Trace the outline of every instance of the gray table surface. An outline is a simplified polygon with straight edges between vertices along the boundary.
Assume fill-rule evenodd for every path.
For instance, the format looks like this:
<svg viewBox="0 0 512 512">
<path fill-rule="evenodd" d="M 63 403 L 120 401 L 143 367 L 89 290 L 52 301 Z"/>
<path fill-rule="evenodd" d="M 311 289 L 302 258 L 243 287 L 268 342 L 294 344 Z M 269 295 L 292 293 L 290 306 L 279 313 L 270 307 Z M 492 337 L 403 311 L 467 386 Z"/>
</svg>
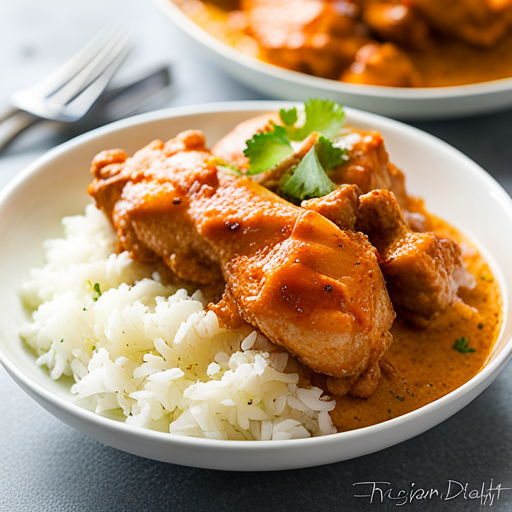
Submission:
<svg viewBox="0 0 512 512">
<path fill-rule="evenodd" d="M 62 424 L 23 393 L 0 366 L 0 511 L 142 511 L 319 510 L 393 510 L 401 501 L 355 498 L 361 491 L 352 484 L 358 482 L 390 482 L 395 492 L 419 488 L 445 490 L 450 480 L 468 484 L 468 494 L 446 502 L 435 500 L 413 500 L 402 505 L 409 510 L 477 510 L 491 507 L 496 510 L 512 510 L 512 490 L 505 490 L 492 501 L 469 497 L 469 490 L 501 484 L 503 488 L 512 488 L 512 368 L 510 364 L 487 391 L 462 411 L 439 426 L 416 438 L 375 454 L 326 466 L 292 471 L 261 473 L 235 473 L 203 470 L 166 464 L 133 456 L 103 445 Z M 176 79 L 176 92 L 163 107 L 229 100 L 262 99 L 260 94 L 235 82 L 192 49 L 149 2 L 141 0 L 47 0 L 43 2 L 34 0 L 0 0 L 0 104 L 5 102 L 12 91 L 36 81 L 68 57 L 108 21 L 117 18 L 131 26 L 139 36 L 137 47 L 124 67 L 127 74 L 157 63 L 173 62 Z M 511 110 L 496 114 L 460 120 L 411 123 L 449 142 L 479 163 L 512 194 L 512 114 Z M 28 164 L 66 137 L 47 124 L 34 129 L 0 156 L 0 184 L 1 188 Z"/>
</svg>

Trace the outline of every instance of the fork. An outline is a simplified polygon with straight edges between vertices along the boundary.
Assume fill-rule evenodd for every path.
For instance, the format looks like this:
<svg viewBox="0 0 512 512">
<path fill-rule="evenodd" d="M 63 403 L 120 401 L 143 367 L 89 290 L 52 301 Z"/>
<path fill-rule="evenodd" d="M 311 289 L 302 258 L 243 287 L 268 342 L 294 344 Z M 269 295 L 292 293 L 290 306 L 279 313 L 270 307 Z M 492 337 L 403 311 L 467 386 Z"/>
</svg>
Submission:
<svg viewBox="0 0 512 512">
<path fill-rule="evenodd" d="M 171 69 L 169 65 L 163 65 L 142 73 L 135 79 L 112 88 L 109 86 L 98 98 L 94 104 L 82 118 L 72 123 L 58 123 L 65 128 L 66 139 L 73 137 L 113 121 L 153 109 L 168 99 L 174 91 Z M 23 132 L 26 127 L 31 125 L 35 122 L 44 120 L 19 109 L 8 121 L 0 124 L 0 153 L 19 135 Z"/>
<path fill-rule="evenodd" d="M 56 71 L 49 76 L 33 86 L 14 93 L 11 98 L 11 105 L 0 116 L 0 123 L 18 114 L 20 110 L 31 115 L 23 116 L 23 122 L 17 127 L 20 132 L 43 119 L 70 123 L 81 119 L 89 110 L 107 86 L 113 76 L 130 51 L 131 45 L 128 34 L 122 33 L 109 36 L 105 28 L 81 50 Z"/>
</svg>

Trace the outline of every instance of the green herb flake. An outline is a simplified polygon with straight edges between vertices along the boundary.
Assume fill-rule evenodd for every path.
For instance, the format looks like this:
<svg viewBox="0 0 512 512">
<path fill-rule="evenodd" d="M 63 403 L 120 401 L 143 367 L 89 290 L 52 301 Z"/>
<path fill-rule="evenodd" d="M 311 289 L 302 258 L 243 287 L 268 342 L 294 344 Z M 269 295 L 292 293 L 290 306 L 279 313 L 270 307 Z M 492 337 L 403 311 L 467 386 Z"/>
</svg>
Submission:
<svg viewBox="0 0 512 512">
<path fill-rule="evenodd" d="M 273 168 L 283 160 L 294 153 L 294 151 L 287 136 L 285 127 L 275 125 L 273 131 L 258 133 L 251 139 L 246 142 L 247 147 L 244 151 L 245 156 L 249 159 L 250 165 L 248 172 L 249 176 L 261 173 Z"/>
<path fill-rule="evenodd" d="M 284 109 L 280 109 L 279 113 L 282 121 L 286 126 L 292 126 L 296 123 L 298 119 L 298 114 L 297 109 L 298 108 L 294 107 L 293 108 L 288 110 Z"/>
<path fill-rule="evenodd" d="M 237 176 L 241 176 L 242 172 L 234 165 L 230 164 L 226 162 L 223 159 L 215 157 L 211 159 L 211 164 L 216 165 L 218 169 L 223 171 L 229 174 L 233 174 Z"/>
<path fill-rule="evenodd" d="M 310 99 L 304 103 L 304 108 L 305 122 L 301 127 L 287 126 L 286 131 L 290 140 L 304 140 L 310 133 L 317 132 L 328 138 L 332 138 L 338 135 L 345 122 L 345 115 L 342 105 L 329 100 L 314 99 Z M 289 121 L 292 117 L 289 113 L 284 116 Z"/>
<path fill-rule="evenodd" d="M 321 165 L 316 152 L 315 147 L 312 147 L 305 156 L 297 167 L 291 178 L 287 180 L 282 189 L 284 195 L 293 199 L 301 201 L 308 198 L 321 197 L 333 191 L 337 187 L 328 177 Z"/>
<path fill-rule="evenodd" d="M 100 284 L 99 283 L 95 283 L 94 285 L 89 281 L 87 281 L 89 285 L 90 285 L 92 289 L 97 295 L 94 298 L 93 296 L 93 301 L 97 301 L 99 297 L 100 297 L 102 293 L 100 288 Z"/>
<path fill-rule="evenodd" d="M 333 145 L 332 141 L 321 135 L 316 143 L 316 152 L 320 163 L 322 167 L 326 172 L 342 164 L 345 151 Z"/>
<path fill-rule="evenodd" d="M 457 339 L 454 344 L 453 348 L 461 353 L 471 353 L 477 351 L 473 348 L 471 348 L 467 345 L 469 345 L 469 339 L 465 336 L 462 337 Z"/>
</svg>

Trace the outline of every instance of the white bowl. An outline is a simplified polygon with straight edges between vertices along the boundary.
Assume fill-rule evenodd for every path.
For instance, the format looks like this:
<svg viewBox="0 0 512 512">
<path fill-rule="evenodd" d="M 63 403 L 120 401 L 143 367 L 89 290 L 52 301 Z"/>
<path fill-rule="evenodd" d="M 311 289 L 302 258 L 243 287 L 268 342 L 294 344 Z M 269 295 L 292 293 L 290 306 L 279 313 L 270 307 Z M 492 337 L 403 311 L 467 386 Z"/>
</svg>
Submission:
<svg viewBox="0 0 512 512">
<path fill-rule="evenodd" d="M 205 105 L 154 112 L 115 123 L 81 136 L 52 150 L 28 168 L 0 194 L 0 280 L 3 292 L 0 296 L 0 360 L 17 383 L 33 398 L 58 418 L 95 439 L 122 450 L 153 459 L 191 466 L 229 470 L 274 470 L 314 466 L 353 458 L 383 449 L 422 433 L 459 411 L 485 389 L 497 376 L 511 356 L 512 316 L 508 303 L 512 287 L 512 237 L 505 235 L 512 233 L 512 201 L 500 186 L 478 166 L 458 151 L 437 139 L 418 130 L 372 114 L 347 109 L 348 122 L 363 129 L 377 129 L 383 134 L 393 162 L 406 171 L 409 192 L 424 197 L 428 208 L 466 233 L 487 256 L 502 287 L 504 298 L 504 323 L 496 348 L 488 365 L 469 382 L 441 399 L 409 414 L 374 426 L 318 438 L 284 441 L 218 441 L 183 437 L 138 428 L 97 415 L 75 405 L 69 391 L 69 382 L 54 382 L 43 369 L 36 365 L 34 354 L 27 349 L 17 333 L 26 316 L 18 295 L 19 285 L 27 278 L 30 268 L 42 265 L 42 243 L 45 238 L 61 235 L 60 219 L 65 215 L 82 213 L 89 199 L 85 189 L 91 178 L 88 171 L 91 158 L 102 149 L 121 147 L 131 153 L 155 138 L 167 139 L 184 129 L 197 128 L 204 130 L 210 145 L 241 121 L 263 112 L 290 105 L 283 102 L 241 102 Z"/>
<path fill-rule="evenodd" d="M 416 120 L 439 119 L 473 115 L 502 110 L 512 106 L 512 78 L 503 79 L 461 86 L 426 88 L 397 88 L 391 87 L 355 85 L 317 77 L 289 70 L 272 65 L 251 57 L 240 52 L 210 35 L 189 18 L 170 0 L 153 0 L 156 4 L 178 29 L 203 53 L 225 71 L 244 84 L 273 98 L 288 100 L 304 101 L 313 97 L 328 98 L 347 106 L 360 109 L 395 118 Z"/>
</svg>

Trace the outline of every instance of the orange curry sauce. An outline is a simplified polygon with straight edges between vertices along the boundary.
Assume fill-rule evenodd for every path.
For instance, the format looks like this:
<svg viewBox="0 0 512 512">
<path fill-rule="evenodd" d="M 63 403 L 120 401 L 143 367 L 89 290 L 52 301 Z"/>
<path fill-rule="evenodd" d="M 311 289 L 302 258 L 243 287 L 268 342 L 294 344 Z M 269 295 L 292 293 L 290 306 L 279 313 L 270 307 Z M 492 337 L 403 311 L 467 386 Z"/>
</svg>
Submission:
<svg viewBox="0 0 512 512">
<path fill-rule="evenodd" d="M 470 84 L 512 77 L 512 30 L 489 49 L 470 45 L 454 39 L 445 38 L 432 40 L 425 49 L 409 49 L 402 46 L 401 50 L 406 54 L 419 73 L 422 87 L 440 87 Z M 219 4 L 237 4 L 228 0 L 216 4 L 210 1 L 190 0 L 173 0 L 189 17 L 211 35 L 247 55 L 272 63 L 266 57 L 256 41 L 239 28 L 230 15 L 230 11 L 219 8 Z"/>
<path fill-rule="evenodd" d="M 468 269 L 476 277 L 476 287 L 470 291 L 461 289 L 459 294 L 464 303 L 456 304 L 424 329 L 414 328 L 398 316 L 391 330 L 394 340 L 390 348 L 383 358 L 381 382 L 375 393 L 366 400 L 349 396 L 336 397 L 337 405 L 331 415 L 336 426 L 341 432 L 376 424 L 410 412 L 438 399 L 464 384 L 479 372 L 486 364 L 499 334 L 502 316 L 502 301 L 499 285 L 486 262 L 478 251 L 452 227 L 435 218 L 434 232 L 453 238 L 464 247 L 464 260 Z M 454 348 L 455 341 L 465 336 L 469 341 L 468 345 L 474 352 L 461 353 Z"/>
</svg>

